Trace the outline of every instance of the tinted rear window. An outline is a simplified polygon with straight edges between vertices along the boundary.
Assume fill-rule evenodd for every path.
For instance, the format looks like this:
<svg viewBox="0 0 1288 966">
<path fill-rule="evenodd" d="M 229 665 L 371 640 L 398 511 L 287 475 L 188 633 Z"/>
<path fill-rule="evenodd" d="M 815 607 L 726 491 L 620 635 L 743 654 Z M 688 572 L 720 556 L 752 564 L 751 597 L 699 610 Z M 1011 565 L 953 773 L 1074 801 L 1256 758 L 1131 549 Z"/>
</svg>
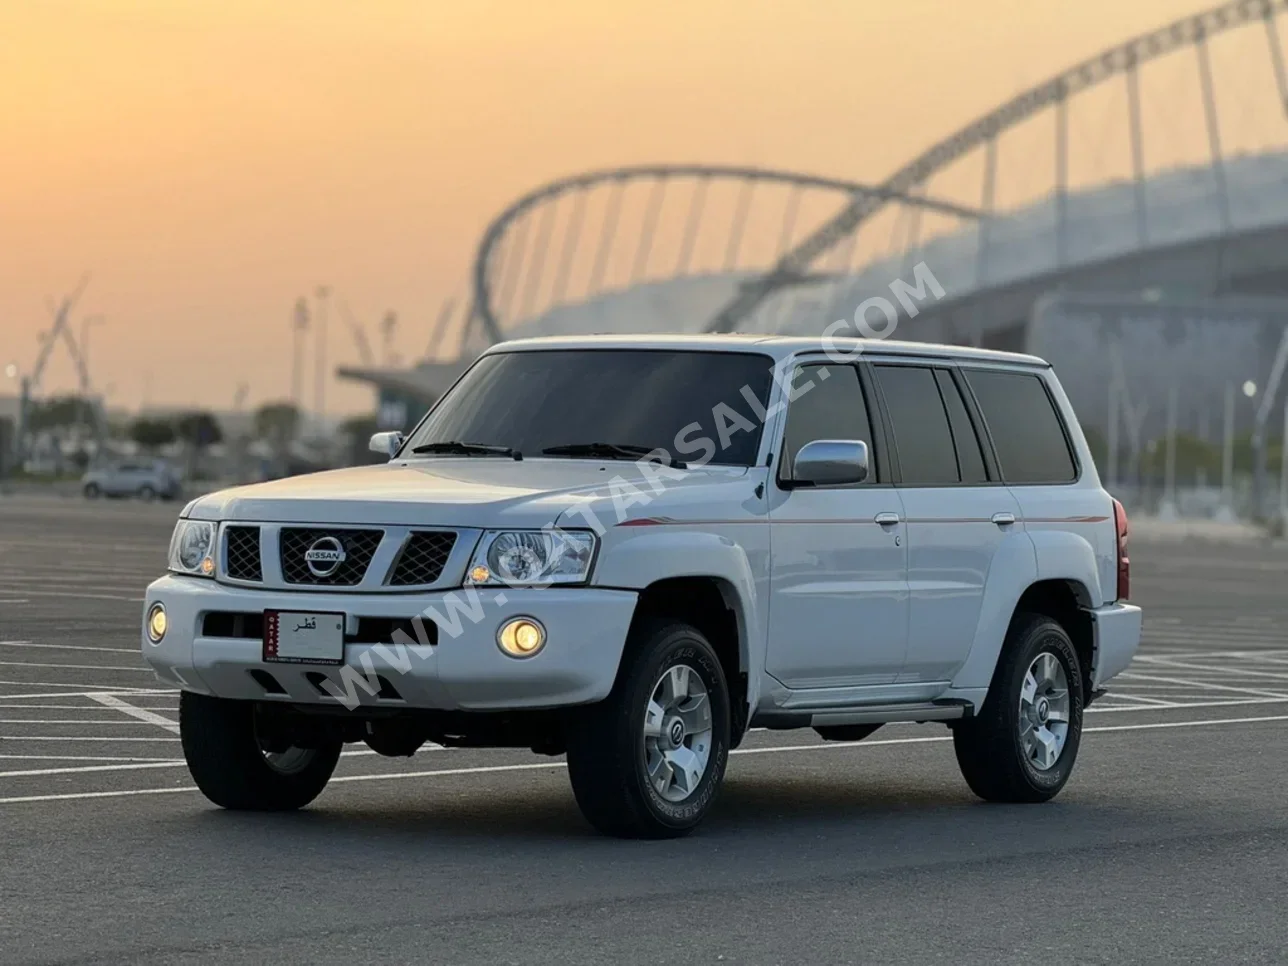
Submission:
<svg viewBox="0 0 1288 966">
<path fill-rule="evenodd" d="M 950 373 L 946 370 L 936 370 L 935 375 L 951 424 L 962 482 L 979 483 L 987 481 L 987 477 L 981 447 L 960 393 Z"/>
<path fill-rule="evenodd" d="M 977 400 L 992 439 L 1003 478 L 1008 483 L 1064 483 L 1076 479 L 1076 468 L 1062 422 L 1040 376 L 1035 374 L 987 370 L 966 370 L 966 378 Z"/>
<path fill-rule="evenodd" d="M 654 350 L 574 349 L 503 352 L 481 358 L 416 429 L 403 452 L 426 443 L 453 441 L 507 447 L 534 458 L 546 448 L 588 443 L 602 443 L 663 449 L 683 461 L 749 466 L 754 464 L 763 424 L 756 414 L 765 412 L 774 360 L 761 354 Z"/>
<path fill-rule="evenodd" d="M 932 369 L 912 366 L 875 366 L 888 412 L 900 469 L 900 479 L 904 485 L 929 485 L 959 482 L 956 454 L 947 416 Z"/>
</svg>

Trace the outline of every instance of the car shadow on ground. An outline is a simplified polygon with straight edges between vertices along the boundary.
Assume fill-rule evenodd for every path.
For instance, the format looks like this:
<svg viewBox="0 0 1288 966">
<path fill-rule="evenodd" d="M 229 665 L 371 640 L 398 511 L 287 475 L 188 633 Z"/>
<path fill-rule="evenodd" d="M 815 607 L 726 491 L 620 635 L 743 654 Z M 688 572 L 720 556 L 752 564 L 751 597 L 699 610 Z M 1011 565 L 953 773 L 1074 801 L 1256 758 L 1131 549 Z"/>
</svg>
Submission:
<svg viewBox="0 0 1288 966">
<path fill-rule="evenodd" d="M 561 774 L 507 788 L 450 789 L 403 786 L 397 795 L 383 795 L 377 805 L 367 795 L 356 801 L 346 794 L 326 794 L 305 811 L 286 814 L 225 812 L 205 802 L 161 822 L 178 836 L 197 831 L 243 848 L 263 837 L 274 847 L 393 850 L 430 847 L 467 848 L 484 842 L 563 847 L 578 843 L 613 842 L 598 835 L 582 817 Z M 1102 804 L 1058 802 L 1040 806 L 986 805 L 957 783 L 893 783 L 874 775 L 863 780 L 765 779 L 730 781 L 713 811 L 691 837 L 719 845 L 750 836 L 797 837 L 861 836 L 891 842 L 907 838 L 1016 835 L 1119 826 L 1132 810 Z"/>
</svg>

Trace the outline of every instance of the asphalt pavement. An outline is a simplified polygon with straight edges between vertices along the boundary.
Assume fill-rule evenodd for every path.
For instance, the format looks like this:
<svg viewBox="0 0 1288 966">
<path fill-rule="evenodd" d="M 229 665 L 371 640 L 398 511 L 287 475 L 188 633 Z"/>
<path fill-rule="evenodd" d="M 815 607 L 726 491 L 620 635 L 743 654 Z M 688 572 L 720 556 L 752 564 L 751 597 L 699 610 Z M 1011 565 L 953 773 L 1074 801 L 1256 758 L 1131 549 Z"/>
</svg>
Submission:
<svg viewBox="0 0 1288 966">
<path fill-rule="evenodd" d="M 810 732 L 755 732 L 733 756 L 721 802 L 698 833 L 677 842 L 625 842 L 597 837 L 576 811 L 562 761 L 509 750 L 425 750 L 410 760 L 388 760 L 351 745 L 332 783 L 310 809 L 290 815 L 231 814 L 215 809 L 192 787 L 176 736 L 177 693 L 157 682 L 138 657 L 143 586 L 160 571 L 177 506 L 0 496 L 0 963 L 531 964 L 1284 963 L 1288 951 L 1288 550 L 1254 542 L 1135 541 L 1133 597 L 1146 608 L 1145 643 L 1137 660 L 1089 715 L 1078 767 L 1060 798 L 1045 806 L 991 806 L 975 801 L 958 774 L 947 732 L 942 726 L 890 725 L 856 746 L 822 743 Z"/>
</svg>

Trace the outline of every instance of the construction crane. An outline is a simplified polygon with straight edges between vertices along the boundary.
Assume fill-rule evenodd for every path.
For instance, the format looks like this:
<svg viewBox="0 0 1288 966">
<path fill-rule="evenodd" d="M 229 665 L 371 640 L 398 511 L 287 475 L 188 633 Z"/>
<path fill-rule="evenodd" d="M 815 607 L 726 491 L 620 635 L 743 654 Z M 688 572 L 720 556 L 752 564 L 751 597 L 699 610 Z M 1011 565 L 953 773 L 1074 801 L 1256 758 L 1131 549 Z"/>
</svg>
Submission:
<svg viewBox="0 0 1288 966">
<path fill-rule="evenodd" d="M 397 358 L 394 350 L 397 315 L 392 309 L 386 312 L 381 321 L 383 363 L 387 368 L 397 364 Z"/>
<path fill-rule="evenodd" d="M 78 370 L 79 382 L 82 394 L 88 393 L 90 384 L 88 371 L 69 325 L 69 318 L 89 282 L 89 273 L 85 273 L 76 287 L 57 304 L 51 299 L 47 302 L 53 324 L 42 340 L 40 350 L 30 373 L 21 379 L 17 433 L 15 437 L 16 448 L 21 452 L 28 431 L 30 408 L 33 394 L 38 390 L 46 367 L 54 347 L 60 338 L 64 341 Z M 94 419 L 96 436 L 101 432 L 101 421 L 95 412 Z"/>
<path fill-rule="evenodd" d="M 369 340 L 363 327 L 354 316 L 345 300 L 340 300 L 339 305 L 341 314 L 349 328 L 359 353 L 362 364 L 367 368 L 375 368 L 375 363 Z"/>
<path fill-rule="evenodd" d="M 29 399 L 30 394 L 38 390 L 43 373 L 57 341 L 62 336 L 77 367 L 82 391 L 88 389 L 88 373 L 84 365 L 77 345 L 68 323 L 71 311 L 79 300 L 90 279 L 87 272 L 82 278 L 76 288 L 59 303 L 55 304 L 52 299 L 46 300 L 53 323 L 51 329 L 45 334 L 40 351 L 29 376 L 24 379 L 24 396 Z"/>
</svg>

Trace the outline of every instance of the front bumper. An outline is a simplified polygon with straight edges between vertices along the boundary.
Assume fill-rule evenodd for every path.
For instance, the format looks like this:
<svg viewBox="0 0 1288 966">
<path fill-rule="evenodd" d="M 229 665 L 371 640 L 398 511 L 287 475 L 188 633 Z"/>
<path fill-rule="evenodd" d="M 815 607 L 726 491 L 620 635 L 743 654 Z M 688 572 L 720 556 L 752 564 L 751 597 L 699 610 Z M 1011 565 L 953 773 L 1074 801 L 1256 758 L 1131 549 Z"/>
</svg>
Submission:
<svg viewBox="0 0 1288 966">
<path fill-rule="evenodd" d="M 1097 691 L 1110 679 L 1126 669 L 1134 657 L 1140 643 L 1142 623 L 1142 613 L 1139 607 L 1128 604 L 1117 603 L 1089 610 L 1093 620 L 1095 647 L 1092 670 L 1092 688 Z"/>
<path fill-rule="evenodd" d="M 594 702 L 607 696 L 614 682 L 637 598 L 635 592 L 590 588 L 482 589 L 411 595 L 272 591 L 229 587 L 206 579 L 166 576 L 148 586 L 143 614 L 157 601 L 166 607 L 168 628 L 160 644 L 153 644 L 142 631 L 142 655 L 161 680 L 188 690 L 229 698 L 327 706 L 481 710 L 559 707 Z M 264 662 L 260 639 L 203 636 L 204 616 L 211 611 L 254 613 L 269 609 L 346 613 L 351 623 L 359 617 L 412 619 L 418 615 L 438 625 L 436 645 L 346 644 L 344 666 Z M 523 659 L 508 658 L 495 643 L 500 623 L 515 616 L 534 616 L 545 626 L 549 640 L 539 654 Z M 377 675 L 392 683 L 398 698 L 379 697 Z M 265 688 L 262 673 L 267 673 L 285 693 L 274 694 Z"/>
</svg>

